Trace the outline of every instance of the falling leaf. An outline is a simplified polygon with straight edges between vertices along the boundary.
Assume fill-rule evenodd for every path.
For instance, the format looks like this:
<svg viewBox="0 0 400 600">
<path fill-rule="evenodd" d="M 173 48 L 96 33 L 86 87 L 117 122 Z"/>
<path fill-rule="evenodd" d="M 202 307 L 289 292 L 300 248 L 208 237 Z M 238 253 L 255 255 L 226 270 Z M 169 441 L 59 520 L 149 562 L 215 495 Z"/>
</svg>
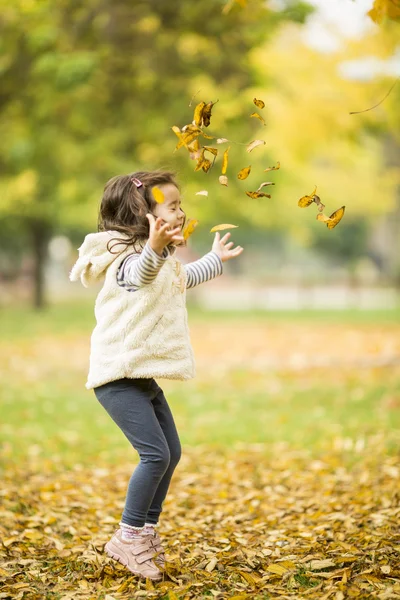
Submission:
<svg viewBox="0 0 400 600">
<path fill-rule="evenodd" d="M 325 207 L 325 206 L 321 201 L 319 196 L 315 195 L 314 195 L 313 199 L 314 201 L 317 205 L 319 212 L 322 212 Z"/>
<path fill-rule="evenodd" d="M 254 199 L 262 197 L 266 197 L 271 198 L 271 195 L 262 192 L 256 191 L 246 191 L 246 195 Z"/>
<path fill-rule="evenodd" d="M 253 101 L 256 106 L 261 109 L 263 109 L 265 107 L 265 103 L 262 100 L 254 98 Z"/>
<path fill-rule="evenodd" d="M 219 177 L 219 182 L 221 185 L 228 186 L 228 177 L 226 175 L 222 175 L 220 176 Z"/>
<path fill-rule="evenodd" d="M 212 147 L 204 146 L 204 150 L 209 152 L 213 154 L 215 156 L 217 156 L 218 152 L 218 149 Z"/>
<path fill-rule="evenodd" d="M 264 172 L 276 170 L 279 170 L 280 168 L 280 163 L 281 162 L 277 161 L 277 166 L 275 167 L 269 167 L 264 170 Z"/>
<path fill-rule="evenodd" d="M 216 102 L 209 102 L 203 109 L 202 113 L 202 117 L 203 125 L 207 128 L 210 124 L 211 114 L 212 108 Z"/>
<path fill-rule="evenodd" d="M 343 216 L 345 211 L 345 206 L 342 206 L 331 214 L 330 217 L 325 216 L 327 215 L 322 214 L 318 214 L 316 218 L 318 219 L 316 220 L 326 223 L 328 228 L 332 229 L 339 223 Z"/>
<path fill-rule="evenodd" d="M 192 160 L 198 159 L 201 155 L 201 150 L 198 138 L 196 138 L 193 143 L 188 146 L 189 155 Z"/>
<path fill-rule="evenodd" d="M 199 195 L 208 196 L 208 192 L 207 190 L 203 190 L 198 192 L 194 195 Z"/>
<path fill-rule="evenodd" d="M 246 179 L 249 175 L 251 170 L 251 166 L 241 169 L 237 176 L 238 178 L 238 179 L 242 180 Z"/>
<path fill-rule="evenodd" d="M 275 185 L 275 183 L 273 182 L 265 182 L 261 183 L 257 190 L 258 193 L 263 187 L 270 185 Z"/>
<path fill-rule="evenodd" d="M 264 145 L 267 143 L 263 140 L 255 140 L 249 144 L 246 149 L 249 153 L 255 148 L 259 146 L 260 145 Z"/>
<path fill-rule="evenodd" d="M 223 224 L 215 226 L 209 231 L 211 232 L 215 232 L 225 230 L 227 229 L 238 228 L 238 226 L 230 224 Z"/>
<path fill-rule="evenodd" d="M 257 113 L 255 112 L 251 114 L 250 117 L 254 117 L 257 118 L 262 121 L 265 126 L 266 124 L 264 118 L 260 115 Z"/>
<path fill-rule="evenodd" d="M 195 125 L 200 126 L 202 125 L 203 116 L 203 112 L 205 105 L 207 104 L 203 101 L 196 105 L 194 112 L 194 116 L 193 121 Z"/>
<path fill-rule="evenodd" d="M 202 148 L 201 151 L 198 161 L 194 170 L 197 171 L 201 169 L 205 172 L 208 172 L 212 164 L 210 160 L 204 157 L 205 148 Z"/>
<path fill-rule="evenodd" d="M 227 170 L 228 162 L 228 155 L 230 148 L 229 146 L 224 152 L 223 157 L 222 170 L 222 174 L 225 175 Z"/>
<path fill-rule="evenodd" d="M 203 130 L 202 135 L 203 137 L 207 139 L 212 140 L 214 139 L 214 136 L 213 136 L 206 134 Z"/>
<path fill-rule="evenodd" d="M 306 195 L 301 198 L 300 199 L 298 202 L 298 206 L 303 208 L 306 207 L 310 206 L 313 201 L 314 203 L 314 196 L 317 189 L 317 186 L 315 186 L 315 188 L 313 192 L 309 195 Z"/>
<path fill-rule="evenodd" d="M 216 141 L 217 145 L 218 144 L 229 142 L 229 140 L 225 138 L 218 138 Z"/>
<path fill-rule="evenodd" d="M 186 241 L 190 236 L 191 236 L 197 226 L 198 226 L 199 222 L 197 219 L 189 219 L 186 223 L 182 232 L 182 235 Z"/>
<path fill-rule="evenodd" d="M 179 149 L 183 146 L 187 147 L 202 133 L 201 129 L 195 126 L 191 125 L 187 125 L 181 129 L 175 126 L 172 127 L 172 129 L 179 139 L 179 141 L 175 149 Z"/>
<path fill-rule="evenodd" d="M 164 193 L 156 186 L 155 185 L 152 189 L 152 194 L 155 200 L 158 204 L 160 204 L 164 203 L 165 199 Z"/>
</svg>

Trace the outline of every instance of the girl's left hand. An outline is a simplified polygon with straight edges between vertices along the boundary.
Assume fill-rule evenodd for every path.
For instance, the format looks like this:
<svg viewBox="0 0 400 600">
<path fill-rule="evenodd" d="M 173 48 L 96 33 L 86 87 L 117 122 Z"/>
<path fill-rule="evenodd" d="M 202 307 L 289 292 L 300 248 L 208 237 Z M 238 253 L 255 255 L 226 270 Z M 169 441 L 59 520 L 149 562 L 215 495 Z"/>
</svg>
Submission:
<svg viewBox="0 0 400 600">
<path fill-rule="evenodd" d="M 221 258 L 222 262 L 229 260 L 238 256 L 243 252 L 243 248 L 239 246 L 232 249 L 232 246 L 235 246 L 233 242 L 226 243 L 231 234 L 229 232 L 221 238 L 219 232 L 216 232 L 215 238 L 213 243 L 212 250 Z"/>
</svg>

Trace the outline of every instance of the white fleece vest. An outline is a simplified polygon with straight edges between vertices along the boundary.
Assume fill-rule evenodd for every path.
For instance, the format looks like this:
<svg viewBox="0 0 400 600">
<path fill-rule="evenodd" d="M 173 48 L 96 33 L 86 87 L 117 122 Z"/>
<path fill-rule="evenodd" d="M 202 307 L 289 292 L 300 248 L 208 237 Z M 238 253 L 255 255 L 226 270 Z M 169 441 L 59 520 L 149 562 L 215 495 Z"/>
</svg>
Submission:
<svg viewBox="0 0 400 600">
<path fill-rule="evenodd" d="M 95 307 L 96 325 L 91 337 L 90 365 L 86 388 L 90 389 L 121 378 L 161 378 L 186 380 L 195 376 L 195 367 L 188 327 L 186 305 L 186 274 L 181 262 L 171 254 L 153 282 L 132 293 L 118 285 L 116 279 L 117 271 L 122 261 L 126 256 L 135 252 L 132 245 L 118 254 L 111 254 L 107 249 L 107 242 L 114 237 L 124 237 L 116 232 L 101 232 L 88 235 L 79 250 L 79 257 L 70 274 L 71 282 L 80 278 L 85 287 L 104 278 L 104 284 L 96 299 Z M 113 253 L 119 248 L 115 247 Z"/>
</svg>

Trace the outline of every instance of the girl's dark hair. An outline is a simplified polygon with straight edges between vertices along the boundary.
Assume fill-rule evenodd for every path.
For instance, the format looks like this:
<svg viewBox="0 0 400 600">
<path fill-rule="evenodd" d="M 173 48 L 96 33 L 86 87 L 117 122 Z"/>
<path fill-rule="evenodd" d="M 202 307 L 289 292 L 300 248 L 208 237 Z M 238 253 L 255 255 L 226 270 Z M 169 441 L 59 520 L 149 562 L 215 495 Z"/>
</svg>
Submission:
<svg viewBox="0 0 400 600">
<path fill-rule="evenodd" d="M 146 216 L 147 212 L 153 214 L 157 204 L 151 192 L 153 186 L 171 183 L 180 189 L 173 172 L 160 170 L 151 172 L 141 171 L 113 177 L 106 183 L 100 207 L 98 219 L 98 231 L 116 231 L 124 234 L 124 238 L 113 238 L 108 244 L 112 241 L 117 242 L 110 248 L 106 246 L 111 253 L 113 247 L 122 243 L 126 247 L 130 245 L 142 247 L 149 236 L 149 222 Z M 138 179 L 143 185 L 137 188 L 132 178 Z"/>
</svg>

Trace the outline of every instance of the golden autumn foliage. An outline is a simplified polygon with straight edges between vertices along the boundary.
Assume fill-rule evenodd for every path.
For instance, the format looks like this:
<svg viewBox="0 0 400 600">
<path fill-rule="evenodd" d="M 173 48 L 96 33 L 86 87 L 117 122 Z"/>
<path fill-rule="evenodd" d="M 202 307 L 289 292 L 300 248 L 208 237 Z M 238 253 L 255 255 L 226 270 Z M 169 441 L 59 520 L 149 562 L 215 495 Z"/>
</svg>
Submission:
<svg viewBox="0 0 400 600">
<path fill-rule="evenodd" d="M 318 214 L 316 218 L 317 220 L 322 222 L 326 224 L 329 229 L 333 229 L 340 221 L 343 217 L 345 210 L 345 206 L 342 206 L 331 214 L 328 218 L 325 214 Z"/>
</svg>

